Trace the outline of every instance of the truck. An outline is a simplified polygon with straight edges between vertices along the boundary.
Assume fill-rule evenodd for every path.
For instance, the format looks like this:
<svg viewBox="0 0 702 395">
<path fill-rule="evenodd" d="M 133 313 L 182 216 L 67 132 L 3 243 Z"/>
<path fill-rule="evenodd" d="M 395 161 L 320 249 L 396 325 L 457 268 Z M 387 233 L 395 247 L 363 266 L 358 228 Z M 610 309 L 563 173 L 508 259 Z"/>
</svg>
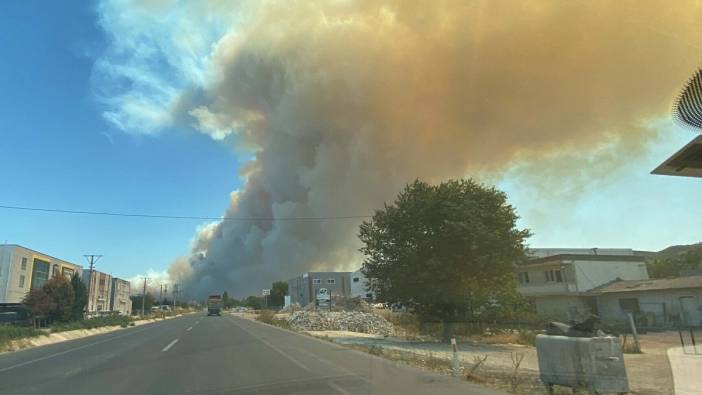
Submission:
<svg viewBox="0 0 702 395">
<path fill-rule="evenodd" d="M 208 316 L 214 315 L 221 316 L 222 303 L 223 299 L 222 294 L 213 294 L 208 296 L 207 305 Z"/>
</svg>

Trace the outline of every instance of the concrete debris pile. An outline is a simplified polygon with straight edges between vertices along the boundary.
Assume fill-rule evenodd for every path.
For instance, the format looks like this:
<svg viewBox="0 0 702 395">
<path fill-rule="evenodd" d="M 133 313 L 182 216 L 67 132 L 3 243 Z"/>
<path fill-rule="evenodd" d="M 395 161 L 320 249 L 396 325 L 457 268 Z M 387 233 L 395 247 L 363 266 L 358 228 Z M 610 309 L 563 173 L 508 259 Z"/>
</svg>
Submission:
<svg viewBox="0 0 702 395">
<path fill-rule="evenodd" d="M 296 311 L 288 318 L 288 324 L 294 329 L 300 331 L 347 331 L 365 333 L 387 336 L 393 334 L 393 326 L 381 316 L 372 313 L 356 312 L 336 312 Z"/>
</svg>

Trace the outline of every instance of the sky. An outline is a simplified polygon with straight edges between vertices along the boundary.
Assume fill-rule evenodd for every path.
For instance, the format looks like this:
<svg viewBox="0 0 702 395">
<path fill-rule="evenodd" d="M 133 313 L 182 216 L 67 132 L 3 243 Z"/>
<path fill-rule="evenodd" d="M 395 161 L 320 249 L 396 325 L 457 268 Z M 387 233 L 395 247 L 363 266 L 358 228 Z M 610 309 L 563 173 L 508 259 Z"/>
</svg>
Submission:
<svg viewBox="0 0 702 395">
<path fill-rule="evenodd" d="M 154 138 L 129 135 L 109 127 L 103 119 L 101 105 L 95 96 L 92 75 L 95 55 L 105 43 L 104 34 L 98 29 L 95 13 L 87 1 L 68 2 L 8 2 L 0 5 L 0 49 L 5 60 L 0 63 L 0 120 L 2 185 L 0 189 L 0 201 L 5 205 L 156 214 L 219 216 L 229 200 L 229 193 L 240 184 L 235 172 L 240 163 L 231 151 L 204 135 L 183 130 Z M 84 254 L 103 254 L 96 269 L 129 278 L 150 268 L 162 271 L 170 261 L 188 251 L 189 242 L 200 221 L 151 220 L 53 214 L 0 210 L 0 242 L 16 243 L 85 266 Z"/>
<path fill-rule="evenodd" d="M 246 164 L 269 169 L 271 162 L 251 160 L 253 156 L 279 144 L 247 139 L 245 129 L 260 119 L 260 113 L 225 111 L 242 103 L 226 96 L 228 91 L 242 93 L 235 80 L 227 89 L 217 91 L 224 69 L 241 76 L 238 64 L 227 59 L 228 39 L 247 29 L 241 14 L 202 13 L 207 23 L 195 23 L 188 7 L 176 7 L 165 13 L 161 2 L 120 15 L 121 2 L 5 2 L 0 7 L 0 112 L 0 205 L 154 214 L 215 217 L 240 210 L 239 193 L 245 203 L 253 201 Z M 518 225 L 532 229 L 531 247 L 615 247 L 656 250 L 675 244 L 687 244 L 702 241 L 700 228 L 702 180 L 649 175 L 652 169 L 695 136 L 670 122 L 666 114 L 654 113 L 647 121 L 645 142 L 632 148 L 619 140 L 568 140 L 570 151 L 543 151 L 521 158 L 517 153 L 504 160 L 499 170 L 491 165 L 466 174 L 494 184 L 506 191 L 521 217 Z M 17 243 L 85 266 L 83 254 L 103 254 L 96 269 L 127 278 L 146 273 L 153 277 L 163 276 L 174 261 L 197 250 L 193 245 L 218 250 L 206 236 L 212 230 L 204 221 L 126 218 L 41 213 L 0 209 L 0 242 Z M 446 167 L 432 181 L 465 170 Z M 682 86 L 685 82 L 676 75 L 666 86 Z M 675 91 L 664 91 L 661 101 L 672 101 Z M 288 117 L 296 108 L 291 104 L 283 115 L 275 112 L 274 117 Z M 178 37 L 168 28 L 181 21 Z M 269 237 L 261 242 L 273 249 L 277 245 Z M 332 208 L 322 203 L 315 216 Z M 479 148 L 464 155 L 480 156 Z M 173 110 L 190 104 L 187 112 Z M 310 212 L 290 209 L 287 214 Z M 361 211 L 335 214 L 369 214 Z M 372 207 L 365 203 L 351 209 Z M 387 197 L 379 194 L 368 202 Z M 154 15 L 164 16 L 152 24 Z M 305 177 L 317 175 L 314 168 Z M 261 146 L 247 150 L 246 144 Z"/>
</svg>

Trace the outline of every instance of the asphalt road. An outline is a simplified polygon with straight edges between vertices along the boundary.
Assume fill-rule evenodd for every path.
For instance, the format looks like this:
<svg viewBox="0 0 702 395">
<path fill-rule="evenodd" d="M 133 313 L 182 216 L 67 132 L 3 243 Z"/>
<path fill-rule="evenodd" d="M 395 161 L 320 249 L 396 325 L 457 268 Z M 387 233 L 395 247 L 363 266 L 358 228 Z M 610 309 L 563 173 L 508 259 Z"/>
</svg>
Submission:
<svg viewBox="0 0 702 395">
<path fill-rule="evenodd" d="M 210 317 L 200 313 L 81 339 L 9 353 L 0 354 L 0 394 L 277 394 L 495 394 L 499 392 L 447 376 L 426 372 L 323 341 L 226 314 L 220 317 Z"/>
</svg>

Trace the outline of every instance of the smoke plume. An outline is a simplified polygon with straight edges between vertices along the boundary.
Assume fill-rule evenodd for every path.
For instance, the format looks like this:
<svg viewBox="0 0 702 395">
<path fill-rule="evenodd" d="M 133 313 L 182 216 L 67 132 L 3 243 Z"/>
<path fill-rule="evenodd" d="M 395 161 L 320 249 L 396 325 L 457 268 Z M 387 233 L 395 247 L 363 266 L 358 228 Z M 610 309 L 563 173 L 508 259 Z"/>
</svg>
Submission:
<svg viewBox="0 0 702 395">
<path fill-rule="evenodd" d="M 701 40 L 700 7 L 676 2 L 626 2 L 376 1 L 326 1 L 191 3 L 170 8 L 152 4 L 138 10 L 140 51 L 157 46 L 156 54 L 173 51 L 156 62 L 112 57 L 108 78 L 127 78 L 136 84 L 110 96 L 105 117 L 128 131 L 144 117 L 144 133 L 186 123 L 252 158 L 239 174 L 245 181 L 243 189 L 233 192 L 224 217 L 266 219 L 216 222 L 202 227 L 193 240 L 192 253 L 170 266 L 171 278 L 180 277 L 194 297 L 222 289 L 236 295 L 246 295 L 304 271 L 320 269 L 355 269 L 360 263 L 357 238 L 359 219 L 272 221 L 267 218 L 323 217 L 366 215 L 393 198 L 403 185 L 417 178 L 432 181 L 486 172 L 495 174 L 517 163 L 538 163 L 539 156 L 573 154 L 574 162 L 563 161 L 560 169 L 548 171 L 549 183 L 568 183 L 571 173 L 582 183 L 583 166 L 593 165 L 588 150 L 596 153 L 609 144 L 621 148 L 597 158 L 598 175 L 639 153 L 652 135 L 648 123 L 666 114 L 677 90 L 698 64 Z M 108 31 L 132 27 L 129 15 L 118 14 L 106 3 L 101 8 L 102 26 Z M 114 63 L 131 65 L 144 72 L 139 80 L 117 69 Z M 157 70 L 164 64 L 177 71 L 175 80 L 163 80 Z M 538 177 L 538 166 L 530 166 L 528 177 Z M 208 31 L 198 36 L 197 25 Z M 142 105 L 135 112 L 134 100 Z"/>
</svg>

